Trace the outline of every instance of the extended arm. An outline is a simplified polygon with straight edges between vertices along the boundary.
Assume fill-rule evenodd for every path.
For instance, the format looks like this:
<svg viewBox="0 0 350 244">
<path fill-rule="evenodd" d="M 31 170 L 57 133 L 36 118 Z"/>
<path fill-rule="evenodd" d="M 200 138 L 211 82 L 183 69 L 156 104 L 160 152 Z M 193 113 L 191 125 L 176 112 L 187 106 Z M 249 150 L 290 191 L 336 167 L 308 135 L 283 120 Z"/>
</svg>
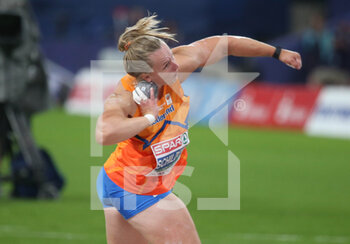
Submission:
<svg viewBox="0 0 350 244">
<path fill-rule="evenodd" d="M 188 72 L 190 73 L 196 70 L 197 68 L 212 64 L 217 62 L 226 56 L 251 57 L 272 57 L 276 49 L 276 48 L 270 45 L 247 37 L 231 36 L 213 36 L 195 42 L 189 45 L 181 46 L 174 48 L 173 51 L 175 58 L 179 65 L 179 72 Z M 299 53 L 284 49 L 282 49 L 279 60 L 289 66 L 296 69 L 300 69 L 302 65 L 301 58 Z"/>
</svg>

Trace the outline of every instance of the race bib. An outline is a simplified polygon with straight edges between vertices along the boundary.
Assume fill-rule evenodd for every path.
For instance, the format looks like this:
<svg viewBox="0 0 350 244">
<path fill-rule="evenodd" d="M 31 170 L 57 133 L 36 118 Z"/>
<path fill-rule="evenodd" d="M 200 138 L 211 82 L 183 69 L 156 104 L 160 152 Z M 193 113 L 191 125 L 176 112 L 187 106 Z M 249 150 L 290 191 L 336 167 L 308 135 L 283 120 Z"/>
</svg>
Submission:
<svg viewBox="0 0 350 244">
<path fill-rule="evenodd" d="M 174 166 L 179 160 L 183 150 L 189 143 L 188 131 L 184 133 L 171 139 L 157 143 L 150 146 L 156 159 L 157 164 L 156 168 L 145 176 L 161 176 L 169 174 Z"/>
</svg>

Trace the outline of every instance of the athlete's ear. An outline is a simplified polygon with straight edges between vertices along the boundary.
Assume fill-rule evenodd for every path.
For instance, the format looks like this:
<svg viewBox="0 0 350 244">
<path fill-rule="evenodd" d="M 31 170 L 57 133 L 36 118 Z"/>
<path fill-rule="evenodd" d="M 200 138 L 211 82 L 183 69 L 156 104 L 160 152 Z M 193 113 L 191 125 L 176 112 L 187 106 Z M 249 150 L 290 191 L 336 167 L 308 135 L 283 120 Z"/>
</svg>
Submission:
<svg viewBox="0 0 350 244">
<path fill-rule="evenodd" d="M 142 73 L 140 76 L 141 79 L 147 81 L 147 82 L 151 82 L 152 81 L 151 77 L 149 73 Z"/>
</svg>

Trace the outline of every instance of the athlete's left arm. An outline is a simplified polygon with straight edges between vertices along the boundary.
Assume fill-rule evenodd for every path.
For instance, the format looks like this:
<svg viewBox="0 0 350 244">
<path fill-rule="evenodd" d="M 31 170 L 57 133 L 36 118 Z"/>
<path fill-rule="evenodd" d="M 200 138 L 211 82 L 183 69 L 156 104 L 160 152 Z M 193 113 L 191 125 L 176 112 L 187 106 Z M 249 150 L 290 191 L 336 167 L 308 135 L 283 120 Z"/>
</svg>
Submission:
<svg viewBox="0 0 350 244">
<path fill-rule="evenodd" d="M 179 66 L 179 77 L 182 82 L 190 73 L 194 72 L 197 68 L 212 64 L 217 62 L 226 56 L 233 55 L 231 56 L 246 57 L 272 57 L 276 49 L 274 46 L 246 37 L 232 36 L 213 36 L 211 37 L 205 38 L 188 45 L 180 46 L 172 49 L 174 56 Z M 282 48 L 279 58 L 280 61 L 295 69 L 301 69 L 302 65 L 301 57 L 299 53 Z"/>
</svg>

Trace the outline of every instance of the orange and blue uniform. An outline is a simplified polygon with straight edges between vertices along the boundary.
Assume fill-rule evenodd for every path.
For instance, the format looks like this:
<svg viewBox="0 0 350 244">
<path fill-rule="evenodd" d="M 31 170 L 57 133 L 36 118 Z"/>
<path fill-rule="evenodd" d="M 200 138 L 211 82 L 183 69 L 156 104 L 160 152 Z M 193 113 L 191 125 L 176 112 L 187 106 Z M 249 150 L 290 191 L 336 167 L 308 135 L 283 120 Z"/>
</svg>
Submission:
<svg viewBox="0 0 350 244">
<path fill-rule="evenodd" d="M 135 136 L 119 143 L 115 150 L 104 164 L 104 169 L 109 178 L 117 185 L 127 191 L 135 194 L 146 195 L 156 195 L 165 193 L 172 189 L 177 179 L 182 173 L 187 163 L 187 154 L 186 147 L 189 143 L 188 130 L 189 97 L 185 96 L 180 82 L 176 81 L 173 85 L 164 85 L 158 104 L 160 110 L 155 122 Z M 126 75 L 121 80 L 124 89 L 132 92 L 135 88 L 136 81 L 132 76 Z M 133 117 L 142 116 L 139 105 Z"/>
</svg>

